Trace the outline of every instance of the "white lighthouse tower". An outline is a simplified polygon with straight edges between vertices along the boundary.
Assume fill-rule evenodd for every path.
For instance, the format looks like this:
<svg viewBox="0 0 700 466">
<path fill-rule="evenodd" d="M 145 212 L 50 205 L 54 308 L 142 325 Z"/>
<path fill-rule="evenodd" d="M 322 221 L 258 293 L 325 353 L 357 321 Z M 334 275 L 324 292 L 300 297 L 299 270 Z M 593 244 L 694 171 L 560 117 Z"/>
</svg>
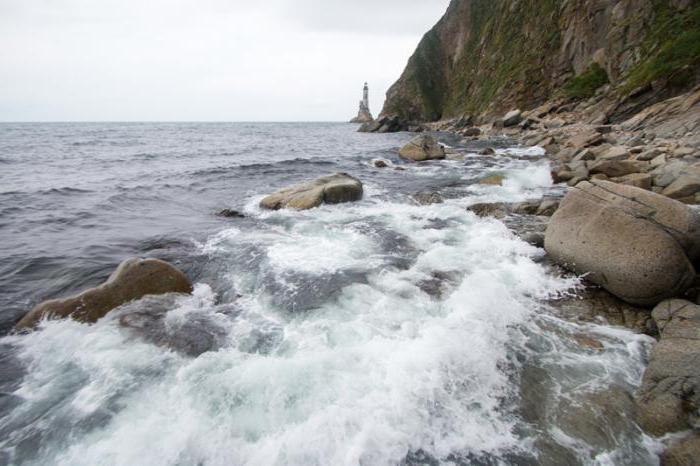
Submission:
<svg viewBox="0 0 700 466">
<path fill-rule="evenodd" d="M 368 84 L 369 83 L 365 82 L 363 90 L 363 98 L 359 104 L 359 111 L 357 116 L 351 120 L 351 123 L 363 123 L 370 122 L 374 120 L 369 108 L 369 89 Z"/>
</svg>

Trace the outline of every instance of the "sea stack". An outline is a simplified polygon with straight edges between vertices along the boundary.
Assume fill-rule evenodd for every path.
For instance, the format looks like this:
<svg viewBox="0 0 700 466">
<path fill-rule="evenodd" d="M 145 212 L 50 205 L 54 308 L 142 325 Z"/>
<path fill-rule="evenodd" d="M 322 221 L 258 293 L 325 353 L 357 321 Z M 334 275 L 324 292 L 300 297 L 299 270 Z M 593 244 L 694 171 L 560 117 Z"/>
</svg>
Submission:
<svg viewBox="0 0 700 466">
<path fill-rule="evenodd" d="M 363 90 L 363 98 L 359 104 L 359 111 L 357 117 L 353 118 L 349 123 L 368 123 L 374 121 L 374 120 L 369 108 L 369 100 L 368 95 L 369 91 L 368 84 L 365 82 Z"/>
</svg>

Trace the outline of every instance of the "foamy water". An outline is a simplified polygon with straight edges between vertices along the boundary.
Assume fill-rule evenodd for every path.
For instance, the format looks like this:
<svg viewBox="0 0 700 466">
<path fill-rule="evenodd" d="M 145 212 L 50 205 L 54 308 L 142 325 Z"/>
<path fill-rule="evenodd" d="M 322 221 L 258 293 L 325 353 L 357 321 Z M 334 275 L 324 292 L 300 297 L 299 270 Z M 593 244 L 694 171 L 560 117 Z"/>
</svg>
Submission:
<svg viewBox="0 0 700 466">
<path fill-rule="evenodd" d="M 451 173 L 450 195 L 444 204 L 417 206 L 382 178 L 369 179 L 362 202 L 298 211 L 262 212 L 256 204 L 269 187 L 250 188 L 240 200 L 247 223 L 221 226 L 192 240 L 191 256 L 204 266 L 193 296 L 150 298 L 124 307 L 91 326 L 67 320 L 45 322 L 37 333 L 5 336 L 1 341 L 25 372 L 8 398 L 13 403 L 0 420 L 2 459 L 11 464 L 110 465 L 364 465 L 423 464 L 655 464 L 656 442 L 644 436 L 629 418 L 599 411 L 602 404 L 588 395 L 604 393 L 625 399 L 639 383 L 650 339 L 623 329 L 562 321 L 549 308 L 547 300 L 572 293 L 580 281 L 549 269 L 541 262 L 544 252 L 522 241 L 497 220 L 477 218 L 464 207 L 482 201 L 518 201 L 555 191 L 539 149 L 504 149 L 496 162 L 468 154 L 465 160 L 407 166 L 409 173 L 386 173 L 381 176 L 434 180 Z M 122 319 L 135 313 L 157 317 L 158 339 L 152 327 L 125 326 Z M 476 186 L 468 181 L 495 172 L 506 174 L 504 186 Z M 582 346 L 574 337 L 583 333 L 602 343 L 602 350 Z M 207 344 L 191 353 L 177 345 L 190 338 Z M 568 414 L 595 420 L 599 429 L 586 429 Z M 365 168 L 372 153 L 361 158 Z"/>
</svg>

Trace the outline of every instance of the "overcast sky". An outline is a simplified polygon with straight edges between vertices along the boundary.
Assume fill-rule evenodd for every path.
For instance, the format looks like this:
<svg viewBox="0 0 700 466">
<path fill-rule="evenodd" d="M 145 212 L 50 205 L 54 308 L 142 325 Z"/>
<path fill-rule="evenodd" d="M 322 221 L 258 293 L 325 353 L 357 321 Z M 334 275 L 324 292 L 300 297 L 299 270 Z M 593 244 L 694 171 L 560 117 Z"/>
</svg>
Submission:
<svg viewBox="0 0 700 466">
<path fill-rule="evenodd" d="M 339 121 L 354 117 L 365 79 L 370 82 L 371 108 L 376 117 L 380 110 L 386 90 L 399 76 L 422 35 L 440 18 L 450 0 L 8 0 L 0 0 L 0 121 L 112 120 L 127 121 Z"/>
</svg>

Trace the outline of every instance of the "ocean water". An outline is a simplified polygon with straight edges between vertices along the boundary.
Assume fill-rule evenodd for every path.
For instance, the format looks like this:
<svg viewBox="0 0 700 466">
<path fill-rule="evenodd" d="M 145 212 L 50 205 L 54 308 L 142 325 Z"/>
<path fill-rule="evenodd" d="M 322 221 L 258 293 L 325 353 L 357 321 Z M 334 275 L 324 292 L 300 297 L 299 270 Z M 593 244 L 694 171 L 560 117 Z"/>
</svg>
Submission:
<svg viewBox="0 0 700 466">
<path fill-rule="evenodd" d="M 0 464 L 57 465 L 339 465 L 656 464 L 657 443 L 634 425 L 632 395 L 640 380 L 651 339 L 620 328 L 561 320 L 550 301 L 574 293 L 581 282 L 547 265 L 543 251 L 522 241 L 498 220 L 477 218 L 465 208 L 476 202 L 525 200 L 563 189 L 552 185 L 542 149 L 517 147 L 505 140 L 469 144 L 443 134 L 443 139 L 465 158 L 409 165 L 395 155 L 411 134 L 370 135 L 355 133 L 356 125 L 326 123 L 284 124 L 60 124 L 0 124 Z M 194 295 L 151 297 L 123 306 L 92 326 L 71 321 L 47 321 L 33 334 L 14 334 L 13 323 L 40 300 L 68 295 L 103 282 L 120 261 L 131 256 L 163 258 L 183 269 L 196 283 Z M 291 183 L 339 171 L 350 173 L 365 182 L 363 201 L 303 211 L 262 212 L 256 205 L 266 193 Z M 411 194 L 439 190 L 446 202 L 428 206 L 416 205 Z M 503 186 L 481 186 L 474 182 L 493 172 L 507 175 Z M 227 219 L 214 215 L 223 208 L 238 209 L 246 218 Z M 498 147 L 498 157 L 476 155 L 485 144 Z M 581 344 L 581 334 L 600 342 L 602 349 Z M 377 170 L 371 162 L 381 157 L 391 166 Z"/>
</svg>

